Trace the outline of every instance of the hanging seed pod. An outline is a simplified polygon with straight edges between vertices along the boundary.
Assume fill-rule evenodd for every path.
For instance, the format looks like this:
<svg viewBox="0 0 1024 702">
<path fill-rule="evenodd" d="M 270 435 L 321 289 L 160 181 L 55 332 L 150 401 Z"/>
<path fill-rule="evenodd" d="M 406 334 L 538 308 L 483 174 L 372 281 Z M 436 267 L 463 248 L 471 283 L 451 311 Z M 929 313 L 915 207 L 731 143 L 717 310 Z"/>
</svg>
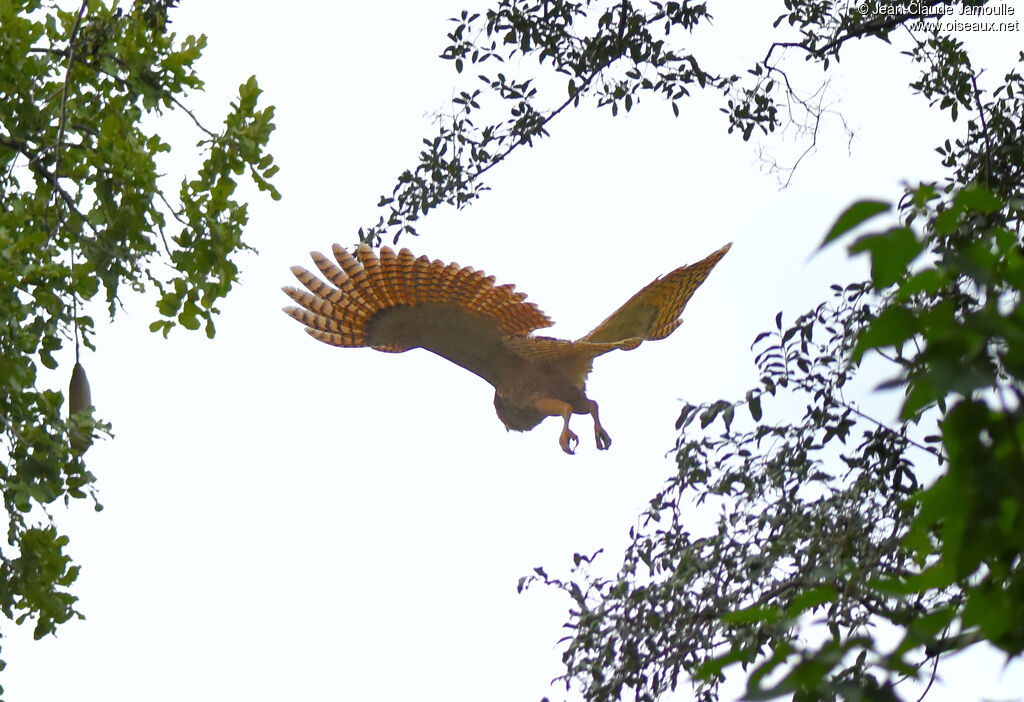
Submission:
<svg viewBox="0 0 1024 702">
<path fill-rule="evenodd" d="M 84 368 L 80 363 L 75 363 L 69 387 L 68 398 L 70 434 L 70 443 L 73 451 L 79 454 L 84 453 L 92 443 L 91 431 L 82 429 L 75 417 L 75 413 L 92 407 L 90 386 Z"/>
</svg>

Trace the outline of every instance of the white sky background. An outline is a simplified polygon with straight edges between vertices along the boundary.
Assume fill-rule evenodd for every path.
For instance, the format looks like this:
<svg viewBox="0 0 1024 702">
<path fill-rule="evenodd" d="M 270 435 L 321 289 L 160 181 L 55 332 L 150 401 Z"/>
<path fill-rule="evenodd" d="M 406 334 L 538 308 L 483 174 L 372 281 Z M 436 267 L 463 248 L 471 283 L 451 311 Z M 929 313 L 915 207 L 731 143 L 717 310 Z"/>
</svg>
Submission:
<svg viewBox="0 0 1024 702">
<path fill-rule="evenodd" d="M 674 423 L 681 403 L 734 397 L 757 382 L 748 344 L 784 308 L 788 320 L 826 297 L 828 283 L 864 273 L 838 248 L 807 260 L 837 215 L 856 197 L 898 198 L 902 179 L 941 176 L 934 146 L 948 133 L 947 119 L 906 88 L 912 74 L 897 49 L 875 42 L 845 49 L 835 104 L 857 131 L 850 154 L 837 120 L 827 125 L 818 151 L 804 162 L 787 191 L 760 170 L 755 145 L 730 134 L 714 100 L 681 101 L 681 117 L 649 95 L 625 118 L 589 108 L 563 114 L 535 149 L 521 151 L 488 175 L 492 190 L 466 211 L 437 211 L 417 226 L 422 236 L 400 241 L 416 253 L 480 268 L 523 291 L 558 323 L 552 334 L 576 339 L 657 275 L 736 242 L 685 311 L 685 324 L 670 339 L 599 359 L 588 387 L 615 442 L 608 453 L 595 450 L 589 418 L 573 418 L 581 443 L 576 457 L 560 453 L 556 419 L 526 434 L 507 434 L 492 410 L 490 385 L 421 350 L 399 355 L 336 349 L 315 342 L 280 311 L 291 264 L 308 265 L 308 250 L 353 243 L 357 227 L 377 221 L 376 203 L 435 130 L 427 113 L 447 108 L 456 76 L 450 63 L 437 58 L 460 2 L 313 3 L 283 11 L 281 2 L 216 2 L 186 2 L 171 15 L 178 34 L 207 33 L 210 45 L 199 68 L 208 90 L 189 100 L 206 123 L 218 124 L 239 83 L 255 73 L 279 125 L 269 146 L 279 165 L 280 203 L 252 193 L 248 239 L 260 253 L 242 258 L 243 282 L 222 305 L 216 340 L 176 330 L 167 342 L 145 328 L 157 316 L 151 299 L 134 298 L 84 359 L 99 414 L 113 423 L 117 439 L 97 445 L 87 454 L 106 510 L 96 515 L 86 504 L 55 510 L 83 572 L 73 589 L 88 620 L 64 625 L 56 636 L 32 643 L 30 627 L 5 627 L 3 684 L 9 700 L 246 700 L 563 699 L 564 690 L 547 682 L 563 671 L 558 645 L 569 600 L 542 587 L 517 595 L 517 579 L 539 564 L 564 575 L 574 553 L 607 548 L 599 567 L 614 572 L 629 528 L 673 467 Z M 694 39 L 740 71 L 767 48 L 757 34 L 781 11 L 782 3 L 735 3 L 713 8 L 715 26 Z M 1019 698 L 1024 679 L 1019 664 L 1003 674 L 996 655 L 971 655 L 943 666 L 949 686 L 933 690 L 929 699 Z M 1008 70 L 1022 40 L 1020 34 L 984 37 L 989 87 Z M 199 135 L 182 119 L 163 133 L 183 160 Z M 763 142 L 781 155 L 799 152 L 794 139 Z M 768 20 L 755 19 L 736 6 L 761 8 Z M 696 528 L 714 515 L 693 514 Z"/>
</svg>

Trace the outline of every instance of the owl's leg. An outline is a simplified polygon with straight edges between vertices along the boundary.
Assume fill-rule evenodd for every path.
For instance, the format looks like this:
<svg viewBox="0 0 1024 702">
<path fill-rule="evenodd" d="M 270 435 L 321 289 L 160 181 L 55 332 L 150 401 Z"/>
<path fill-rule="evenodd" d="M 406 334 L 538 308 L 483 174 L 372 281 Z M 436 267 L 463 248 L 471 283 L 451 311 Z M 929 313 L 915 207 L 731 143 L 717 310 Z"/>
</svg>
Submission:
<svg viewBox="0 0 1024 702">
<path fill-rule="evenodd" d="M 594 426 L 596 445 L 599 450 L 606 450 L 610 447 L 612 440 L 601 424 L 599 419 L 597 403 L 592 400 L 588 400 L 590 406 L 589 411 L 594 421 Z"/>
<path fill-rule="evenodd" d="M 579 442 L 578 436 L 569 429 L 569 420 L 572 413 L 572 406 L 568 403 L 552 398 L 544 398 L 535 401 L 535 407 L 544 414 L 551 416 L 561 416 L 564 422 L 564 426 L 559 438 L 559 444 L 563 451 L 570 455 L 574 454 L 575 449 Z"/>
</svg>

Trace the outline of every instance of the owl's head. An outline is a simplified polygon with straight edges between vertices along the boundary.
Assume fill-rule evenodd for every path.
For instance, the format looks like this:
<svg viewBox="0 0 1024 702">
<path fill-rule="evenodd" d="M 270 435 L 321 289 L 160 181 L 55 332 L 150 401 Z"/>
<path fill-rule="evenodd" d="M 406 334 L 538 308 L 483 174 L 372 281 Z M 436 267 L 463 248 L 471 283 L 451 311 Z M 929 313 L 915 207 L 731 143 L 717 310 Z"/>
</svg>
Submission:
<svg viewBox="0 0 1024 702">
<path fill-rule="evenodd" d="M 498 418 L 503 422 L 507 430 L 528 431 L 537 426 L 546 416 L 532 405 L 520 406 L 506 401 L 495 391 L 494 404 Z"/>
</svg>

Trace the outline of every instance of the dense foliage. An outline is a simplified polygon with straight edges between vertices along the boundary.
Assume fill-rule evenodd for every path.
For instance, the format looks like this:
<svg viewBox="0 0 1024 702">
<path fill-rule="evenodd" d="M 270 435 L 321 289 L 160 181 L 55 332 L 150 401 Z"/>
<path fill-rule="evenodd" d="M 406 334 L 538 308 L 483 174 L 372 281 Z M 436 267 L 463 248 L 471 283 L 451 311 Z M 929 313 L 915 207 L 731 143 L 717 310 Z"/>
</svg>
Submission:
<svg viewBox="0 0 1024 702">
<path fill-rule="evenodd" d="M 683 430 L 676 447 L 678 470 L 654 498 L 615 578 L 592 577 L 580 557 L 572 579 L 551 578 L 542 568 L 522 584 L 538 580 L 565 590 L 573 599 L 565 678 L 579 682 L 589 700 L 617 700 L 628 691 L 640 699 L 653 699 L 683 678 L 692 680 L 702 699 L 713 700 L 729 663 L 751 668 L 747 697 L 757 700 L 791 693 L 795 699 L 902 699 L 895 685 L 905 676 L 932 674 L 940 656 L 986 640 L 1015 657 L 1024 649 L 1024 591 L 1021 555 L 1024 548 L 1024 423 L 1021 416 L 1024 263 L 1017 234 L 1006 226 L 1009 208 L 988 190 L 975 186 L 944 197 L 928 184 L 915 190 L 903 213 L 908 220 L 928 216 L 923 232 L 904 225 L 860 235 L 850 247 L 872 256 L 872 281 L 834 288 L 832 297 L 784 329 L 781 318 L 753 344 L 761 383 L 742 399 L 684 406 L 676 426 Z M 874 351 L 899 372 L 880 387 L 904 390 L 900 424 L 890 427 L 863 413 L 847 392 L 864 358 Z M 840 218 L 833 235 L 888 207 L 861 201 Z M 695 536 L 688 525 L 693 508 L 717 510 L 717 530 Z M 942 250 L 949 228 L 970 229 L 970 246 Z M 791 408 L 803 405 L 802 417 L 793 422 Z M 925 488 L 917 476 L 940 477 Z M 938 420 L 938 434 L 922 432 Z"/>
<path fill-rule="evenodd" d="M 0 549 L 0 610 L 19 623 L 34 618 L 37 639 L 78 614 L 70 588 L 79 571 L 64 550 L 69 541 L 49 520 L 46 505 L 87 497 L 95 479 L 81 457 L 94 432 L 108 428 L 92 415 L 84 372 L 77 366 L 71 388 L 73 417 L 61 416 L 64 393 L 41 384 L 39 365 L 56 370 L 60 358 L 63 383 L 71 379 L 80 343 L 92 349 L 93 321 L 82 305 L 102 292 L 113 317 L 123 285 L 137 291 L 156 288 L 160 318 L 150 327 L 165 334 L 176 324 L 214 336 L 215 305 L 237 281 L 236 253 L 248 248 L 241 237 L 247 218 L 246 205 L 232 198 L 240 176 L 246 175 L 275 198 L 279 195 L 268 180 L 277 170 L 264 150 L 273 127 L 273 108 L 256 109 L 260 91 L 254 79 L 245 82 L 218 131 L 202 126 L 181 100 L 203 84 L 193 69 L 205 44 L 204 36 L 179 38 L 170 31 L 168 13 L 177 0 L 140 0 L 127 7 L 88 0 L 69 12 L 36 0 L 0 1 L 0 489 L 8 521 L 7 547 Z M 159 116 L 177 110 L 193 118 L 204 160 L 198 172 L 181 180 L 175 197 L 157 165 L 171 147 L 158 134 Z M 60 351 L 74 339 L 74 360 L 64 367 L 70 351 Z"/>
<path fill-rule="evenodd" d="M 683 682 L 692 683 L 702 700 L 716 699 L 721 681 L 739 664 L 746 673 L 751 700 L 788 695 L 797 700 L 902 700 L 901 679 L 934 676 L 940 657 L 985 640 L 1016 657 L 1024 650 L 1024 446 L 1022 379 L 1024 372 L 1024 271 L 1020 249 L 1024 148 L 1020 140 L 1024 84 L 1015 70 L 990 94 L 980 90 L 970 55 L 942 22 L 917 23 L 951 11 L 984 16 L 986 2 L 866 3 L 787 0 L 774 25 L 765 28 L 765 56 L 741 75 L 716 71 L 711 60 L 686 49 L 689 32 L 709 29 L 709 2 L 498 0 L 489 11 L 456 17 L 443 54 L 460 74 L 493 68 L 455 99 L 454 109 L 381 205 L 387 214 L 360 234 L 365 241 L 415 232 L 415 221 L 443 203 L 464 207 L 487 189 L 482 177 L 522 145 L 531 145 L 565 109 L 590 104 L 629 112 L 646 93 L 663 97 L 678 116 L 692 90 L 719 92 L 726 128 L 747 140 L 757 131 L 766 136 L 795 119 L 813 141 L 822 110 L 791 77 L 794 58 L 819 65 L 825 75 L 850 42 L 872 38 L 901 43 L 907 60 L 920 71 L 910 88 L 951 118 L 949 139 L 937 147 L 946 171 L 933 181 L 908 187 L 899 203 L 857 202 L 839 217 L 822 245 L 848 240 L 851 254 L 871 257 L 871 280 L 834 286 L 830 299 L 786 326 L 781 316 L 752 345 L 761 382 L 742 397 L 684 407 L 678 421 L 677 469 L 652 501 L 614 578 L 591 575 L 592 556 L 576 555 L 569 577 L 553 577 L 540 567 L 520 585 L 542 582 L 566 591 L 571 603 L 563 656 L 566 688 L 576 686 L 588 700 L 654 699 Z M 870 377 L 889 367 L 885 398 L 902 396 L 895 423 L 881 422 L 862 409 L 863 371 L 870 360 Z M 715 511 L 718 525 L 711 533 L 692 534 L 686 517 L 695 509 Z M 555 97 L 539 90 L 537 77 L 563 77 L 564 92 Z M 884 215 L 885 227 L 864 231 Z"/>
<path fill-rule="evenodd" d="M 821 100 L 821 86 L 801 91 L 786 71 L 795 58 L 829 68 L 847 44 L 864 39 L 889 39 L 944 3 L 937 0 L 920 3 L 879 2 L 862 5 L 870 10 L 862 15 L 855 3 L 831 0 L 786 0 L 784 13 L 765 32 L 765 56 L 741 75 L 717 68 L 715 57 L 702 57 L 687 48 L 692 34 L 714 32 L 708 2 L 610 2 L 606 0 L 499 0 L 484 13 L 463 12 L 453 20 L 441 58 L 451 61 L 463 81 L 449 114 L 438 115 L 438 134 L 426 139 L 416 166 L 401 173 L 391 194 L 382 197 L 379 204 L 386 212 L 375 225 L 359 231 L 360 239 L 377 242 L 386 235 L 416 234 L 415 222 L 441 204 L 465 207 L 487 190 L 483 176 L 518 149 L 548 135 L 548 125 L 567 109 L 593 104 L 617 114 L 629 111 L 647 95 L 665 99 L 677 117 L 694 91 L 716 92 L 728 131 L 737 133 L 745 140 L 794 124 L 813 143 L 819 122 L 826 110 Z M 970 64 L 961 46 L 950 37 L 917 29 L 908 52 L 923 71 L 914 88 L 954 113 L 974 105 Z M 981 5 L 975 0 L 956 4 Z"/>
</svg>

